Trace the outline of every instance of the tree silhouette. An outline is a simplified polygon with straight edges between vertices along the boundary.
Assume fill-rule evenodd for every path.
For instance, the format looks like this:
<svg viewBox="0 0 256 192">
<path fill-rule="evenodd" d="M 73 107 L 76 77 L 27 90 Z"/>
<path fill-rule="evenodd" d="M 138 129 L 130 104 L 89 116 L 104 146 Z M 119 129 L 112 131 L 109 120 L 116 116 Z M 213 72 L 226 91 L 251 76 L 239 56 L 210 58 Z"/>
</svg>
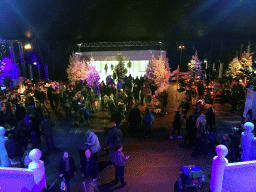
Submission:
<svg viewBox="0 0 256 192">
<path fill-rule="evenodd" d="M 124 63 L 124 59 L 122 55 L 118 54 L 116 57 L 116 58 L 118 62 L 118 63 L 115 67 L 114 72 L 116 75 L 118 81 L 123 79 L 127 73 L 127 69 L 125 67 Z"/>
</svg>

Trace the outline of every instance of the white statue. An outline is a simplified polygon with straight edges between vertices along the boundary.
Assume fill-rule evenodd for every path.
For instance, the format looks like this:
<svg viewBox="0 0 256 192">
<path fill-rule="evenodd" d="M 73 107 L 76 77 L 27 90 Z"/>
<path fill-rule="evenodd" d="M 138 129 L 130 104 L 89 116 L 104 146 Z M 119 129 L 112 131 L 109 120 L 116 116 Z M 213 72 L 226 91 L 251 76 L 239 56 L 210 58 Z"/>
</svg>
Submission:
<svg viewBox="0 0 256 192">
<path fill-rule="evenodd" d="M 8 156 L 7 152 L 5 148 L 5 141 L 9 138 L 5 137 L 4 136 L 5 132 L 5 128 L 4 127 L 0 127 L 0 162 L 1 160 L 0 165 L 0 167 L 8 167 L 10 165 Z"/>
</svg>

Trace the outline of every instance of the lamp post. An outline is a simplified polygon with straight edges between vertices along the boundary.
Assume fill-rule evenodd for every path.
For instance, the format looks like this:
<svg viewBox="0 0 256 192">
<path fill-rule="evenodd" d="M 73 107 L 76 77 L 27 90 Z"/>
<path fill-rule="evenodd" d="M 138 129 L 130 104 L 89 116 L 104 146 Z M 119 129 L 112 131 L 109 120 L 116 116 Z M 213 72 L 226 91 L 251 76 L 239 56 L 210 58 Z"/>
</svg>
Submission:
<svg viewBox="0 0 256 192">
<path fill-rule="evenodd" d="M 27 73 L 26 69 L 27 61 L 26 61 L 28 57 L 27 58 L 28 52 L 29 51 L 33 48 L 32 47 L 30 43 L 28 43 L 24 45 L 25 53 L 24 52 L 25 56 L 24 54 L 25 58 L 25 62 L 23 66 L 22 65 L 23 76 L 27 78 Z"/>
<path fill-rule="evenodd" d="M 178 48 L 180 49 L 180 66 L 178 66 L 178 69 L 181 65 L 181 61 L 182 55 L 182 50 L 186 48 L 185 47 L 184 45 L 180 45 Z"/>
<path fill-rule="evenodd" d="M 178 66 L 177 80 L 177 90 L 178 88 L 178 79 L 180 70 L 181 62 L 182 54 L 182 50 L 186 48 L 185 47 L 184 45 L 180 45 L 178 48 L 180 49 L 180 62 Z"/>
<path fill-rule="evenodd" d="M 181 63 L 182 51 L 185 47 L 184 45 L 180 45 L 178 48 L 180 49 L 180 62 L 178 66 L 177 80 L 177 84 L 176 99 L 176 106 L 178 109 L 178 104 L 177 97 L 179 85 L 179 75 Z"/>
</svg>

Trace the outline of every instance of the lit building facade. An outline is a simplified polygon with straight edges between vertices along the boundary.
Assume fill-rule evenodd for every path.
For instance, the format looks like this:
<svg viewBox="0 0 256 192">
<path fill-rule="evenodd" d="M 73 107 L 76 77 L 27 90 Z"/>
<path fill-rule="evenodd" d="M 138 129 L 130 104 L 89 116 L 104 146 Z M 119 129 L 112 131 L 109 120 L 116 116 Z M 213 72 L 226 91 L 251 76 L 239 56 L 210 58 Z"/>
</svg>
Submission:
<svg viewBox="0 0 256 192">
<path fill-rule="evenodd" d="M 123 56 L 124 60 L 125 66 L 126 67 L 128 72 L 127 75 L 131 74 L 131 76 L 135 78 L 138 76 L 138 77 L 143 76 L 146 72 L 148 64 L 152 57 L 153 56 L 158 55 L 162 55 L 165 59 L 166 57 L 166 51 L 160 50 L 135 50 L 133 51 L 106 51 L 84 52 L 76 52 L 76 54 L 86 55 L 87 57 L 91 59 L 95 66 L 97 71 L 99 72 L 100 78 L 100 83 L 103 79 L 105 81 L 107 76 L 112 75 L 115 67 L 118 63 L 117 59 L 116 61 L 116 56 L 119 54 Z M 128 64 L 130 62 L 131 62 L 131 66 L 129 69 Z M 112 64 L 113 69 L 112 71 L 111 66 Z"/>
</svg>

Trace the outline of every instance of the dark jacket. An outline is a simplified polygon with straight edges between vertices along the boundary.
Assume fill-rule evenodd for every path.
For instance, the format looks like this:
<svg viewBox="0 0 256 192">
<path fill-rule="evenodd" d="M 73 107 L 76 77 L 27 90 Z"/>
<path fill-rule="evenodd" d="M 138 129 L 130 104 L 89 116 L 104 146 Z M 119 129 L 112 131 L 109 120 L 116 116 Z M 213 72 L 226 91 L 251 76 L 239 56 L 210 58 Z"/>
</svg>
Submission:
<svg viewBox="0 0 256 192">
<path fill-rule="evenodd" d="M 10 139 L 8 139 L 7 141 L 6 139 L 5 146 L 6 150 L 9 158 L 12 159 L 14 159 L 18 154 L 18 150 L 17 152 L 18 147 L 16 142 L 14 140 Z"/>
<path fill-rule="evenodd" d="M 231 146 L 229 147 L 234 148 L 238 148 L 240 144 L 241 137 L 239 133 L 230 133 L 229 136 L 231 140 Z"/>
<path fill-rule="evenodd" d="M 110 148 L 114 148 L 118 146 L 117 145 L 121 144 L 122 137 L 122 133 L 120 129 L 116 127 L 112 127 L 112 129 L 108 132 L 107 139 L 107 144 Z"/>
<path fill-rule="evenodd" d="M 212 112 L 207 112 L 206 115 L 207 124 L 210 125 L 215 125 L 216 123 L 215 118 L 215 114 Z"/>
<path fill-rule="evenodd" d="M 115 110 L 113 115 L 111 119 L 111 121 L 116 123 L 116 125 L 120 125 L 120 124 L 122 120 L 122 115 L 120 111 L 119 110 Z"/>
<path fill-rule="evenodd" d="M 140 109 L 139 111 L 138 107 L 135 107 L 131 109 L 129 115 L 129 119 L 128 117 L 129 122 L 138 123 L 140 123 L 142 119 L 140 115 Z"/>
<path fill-rule="evenodd" d="M 174 118 L 173 127 L 174 129 L 179 130 L 181 129 L 181 120 L 180 115 L 176 115 Z"/>
<path fill-rule="evenodd" d="M 47 118 L 43 120 L 40 125 L 41 129 L 41 134 L 44 135 L 52 135 L 53 133 L 53 127 L 55 126 L 54 122 L 50 119 Z"/>
<path fill-rule="evenodd" d="M 88 177 L 86 178 L 96 179 L 98 175 L 98 164 L 97 160 L 93 157 L 91 156 L 89 159 L 88 173 Z M 82 173 L 86 176 L 87 174 L 86 175 L 87 171 L 86 169 L 87 165 L 87 159 L 85 156 L 82 161 L 81 169 L 80 169 Z"/>
<path fill-rule="evenodd" d="M 76 172 L 76 167 L 74 161 L 72 157 L 69 157 L 69 172 L 71 176 L 71 178 L 73 177 L 75 172 Z M 63 157 L 59 162 L 59 168 L 58 166 L 59 175 L 62 174 L 66 173 L 65 172 L 65 165 L 66 167 L 65 163 L 66 163 L 63 159 Z"/>
</svg>

